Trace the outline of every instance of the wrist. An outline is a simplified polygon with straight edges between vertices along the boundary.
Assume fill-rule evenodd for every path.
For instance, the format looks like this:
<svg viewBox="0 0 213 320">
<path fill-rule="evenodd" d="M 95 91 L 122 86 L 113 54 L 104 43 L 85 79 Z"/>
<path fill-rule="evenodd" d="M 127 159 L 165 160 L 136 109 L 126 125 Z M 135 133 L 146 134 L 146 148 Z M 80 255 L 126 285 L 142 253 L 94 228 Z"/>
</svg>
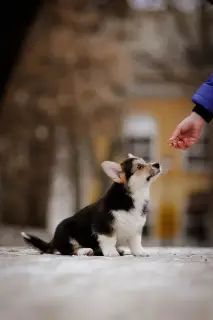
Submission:
<svg viewBox="0 0 213 320">
<path fill-rule="evenodd" d="M 202 116 L 201 116 L 197 113 L 195 112 L 197 111 L 192 111 L 191 115 L 190 116 L 190 117 L 197 126 L 201 127 L 205 125 L 206 123 L 206 122 Z"/>
<path fill-rule="evenodd" d="M 199 121 L 204 124 L 206 123 L 208 123 L 212 120 L 213 116 L 213 114 L 208 110 L 202 106 L 198 104 L 196 104 L 194 108 L 192 110 L 192 114 L 196 115 L 194 116 L 195 118 L 195 122 L 197 119 L 198 123 Z M 201 117 L 201 121 L 200 119 Z M 204 123 L 203 122 L 204 120 Z"/>
</svg>

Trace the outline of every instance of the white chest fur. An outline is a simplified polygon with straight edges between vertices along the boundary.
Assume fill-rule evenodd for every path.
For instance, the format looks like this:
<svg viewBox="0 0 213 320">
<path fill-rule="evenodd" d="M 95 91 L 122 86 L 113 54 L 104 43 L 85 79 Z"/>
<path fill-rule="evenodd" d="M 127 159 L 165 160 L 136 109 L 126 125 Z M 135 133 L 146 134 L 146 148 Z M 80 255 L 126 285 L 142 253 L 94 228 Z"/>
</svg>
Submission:
<svg viewBox="0 0 213 320">
<path fill-rule="evenodd" d="M 140 190 L 136 193 L 133 196 L 134 209 L 132 209 L 129 211 L 122 210 L 114 211 L 113 210 L 113 214 L 115 218 L 115 228 L 117 240 L 120 244 L 124 243 L 128 239 L 133 236 L 137 234 L 141 234 L 142 230 L 143 227 L 146 221 L 146 217 L 142 213 L 142 209 L 146 201 L 149 200 L 149 188 L 145 188 L 147 189 Z"/>
</svg>

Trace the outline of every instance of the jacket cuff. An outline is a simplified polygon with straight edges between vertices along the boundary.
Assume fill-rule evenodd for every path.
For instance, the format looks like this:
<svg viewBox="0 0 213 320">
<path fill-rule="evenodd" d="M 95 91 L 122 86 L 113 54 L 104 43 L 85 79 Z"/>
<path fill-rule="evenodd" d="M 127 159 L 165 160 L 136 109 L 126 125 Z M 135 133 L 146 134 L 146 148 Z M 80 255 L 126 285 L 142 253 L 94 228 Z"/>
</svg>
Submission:
<svg viewBox="0 0 213 320">
<path fill-rule="evenodd" d="M 194 108 L 191 110 L 196 113 L 200 116 L 208 123 L 213 119 L 213 114 L 208 110 L 202 106 L 198 104 L 196 104 Z"/>
</svg>

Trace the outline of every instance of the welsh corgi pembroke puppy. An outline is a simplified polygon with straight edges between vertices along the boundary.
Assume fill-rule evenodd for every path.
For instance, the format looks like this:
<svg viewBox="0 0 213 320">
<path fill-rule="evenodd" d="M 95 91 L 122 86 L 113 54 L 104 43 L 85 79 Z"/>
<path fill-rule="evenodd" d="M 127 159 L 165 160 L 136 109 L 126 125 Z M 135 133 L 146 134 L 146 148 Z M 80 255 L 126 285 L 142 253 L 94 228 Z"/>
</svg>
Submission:
<svg viewBox="0 0 213 320">
<path fill-rule="evenodd" d="M 57 227 L 53 239 L 48 243 L 32 235 L 23 232 L 21 233 L 26 243 L 30 246 L 40 251 L 40 253 L 48 253 L 50 254 L 59 253 L 63 255 L 103 255 L 109 257 L 115 257 L 120 255 L 129 254 L 136 256 L 142 256 L 146 254 L 142 246 L 142 233 L 143 227 L 146 221 L 146 215 L 150 191 L 150 185 L 161 174 L 161 167 L 159 163 L 147 163 L 141 158 L 129 154 L 127 159 L 120 164 L 115 162 L 105 161 L 101 164 L 105 173 L 113 180 L 112 184 L 103 196 L 96 202 L 82 209 L 71 217 L 64 219 Z M 125 245 L 126 249 L 121 248 Z"/>
</svg>

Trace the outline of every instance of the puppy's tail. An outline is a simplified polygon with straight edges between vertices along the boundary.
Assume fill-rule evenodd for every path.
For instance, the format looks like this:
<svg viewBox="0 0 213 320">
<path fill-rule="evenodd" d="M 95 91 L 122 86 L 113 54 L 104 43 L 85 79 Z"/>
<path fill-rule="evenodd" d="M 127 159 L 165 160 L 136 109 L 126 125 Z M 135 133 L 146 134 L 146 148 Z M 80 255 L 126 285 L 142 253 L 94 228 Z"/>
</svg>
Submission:
<svg viewBox="0 0 213 320">
<path fill-rule="evenodd" d="M 25 242 L 26 243 L 30 246 L 40 251 L 41 255 L 43 253 L 47 253 L 52 254 L 54 253 L 54 249 L 53 249 L 51 241 L 50 243 L 49 243 L 42 240 L 37 237 L 24 232 L 21 232 L 21 234 Z"/>
</svg>

